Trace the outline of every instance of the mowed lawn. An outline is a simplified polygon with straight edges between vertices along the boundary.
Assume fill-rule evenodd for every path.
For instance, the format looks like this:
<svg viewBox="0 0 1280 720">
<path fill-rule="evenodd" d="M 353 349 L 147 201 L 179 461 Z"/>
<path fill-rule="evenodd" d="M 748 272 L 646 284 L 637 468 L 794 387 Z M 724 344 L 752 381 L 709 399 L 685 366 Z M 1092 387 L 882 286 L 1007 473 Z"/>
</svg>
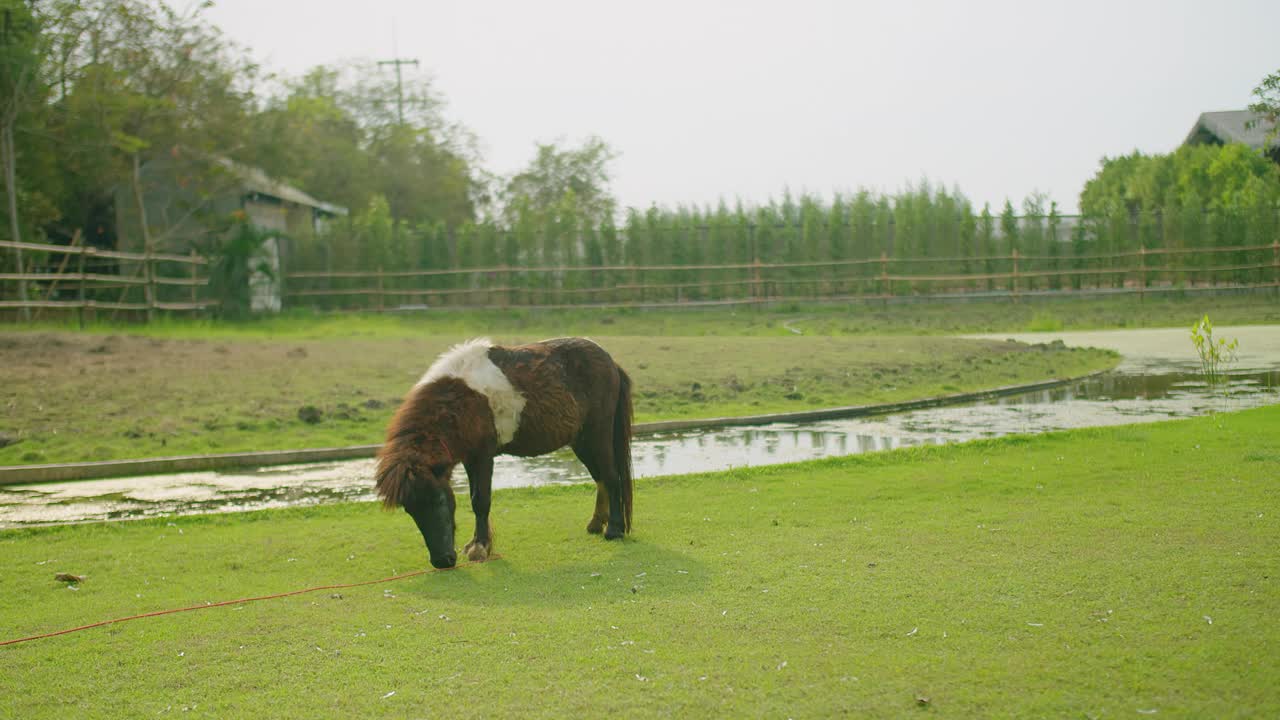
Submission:
<svg viewBox="0 0 1280 720">
<path fill-rule="evenodd" d="M 241 717 L 895 717 L 1246 718 L 1280 717 L 1280 453 L 1275 442 L 1280 406 L 1231 415 L 908 450 L 803 464 L 642 481 L 637 489 L 634 535 L 610 544 L 583 531 L 594 497 L 590 486 L 499 492 L 494 499 L 498 560 L 389 583 L 148 619 L 0 648 L 0 717 L 29 718 L 154 716 Z M 228 515 L 0 532 L 0 639 L 147 611 L 391 575 L 426 566 L 421 540 L 407 516 L 360 504 Z M 53 579 L 55 571 L 88 575 L 77 591 Z M 468 536 L 467 512 L 460 510 L 460 544 Z"/>
<path fill-rule="evenodd" d="M 439 353 L 470 335 L 408 334 L 360 334 L 358 319 L 343 335 L 314 338 L 270 338 L 245 335 L 207 339 L 62 332 L 11 332 L 0 334 L 0 366 L 13 381 L 0 384 L 0 465 L 87 461 L 174 455 L 341 446 L 380 443 L 395 407 Z M 905 400 L 1079 375 L 1113 366 L 1119 358 L 1105 351 L 938 337 L 804 336 L 800 335 L 718 337 L 593 335 L 634 378 L 636 421 L 720 417 Z M 494 335 L 497 342 L 532 341 L 546 336 L 531 334 Z"/>
</svg>

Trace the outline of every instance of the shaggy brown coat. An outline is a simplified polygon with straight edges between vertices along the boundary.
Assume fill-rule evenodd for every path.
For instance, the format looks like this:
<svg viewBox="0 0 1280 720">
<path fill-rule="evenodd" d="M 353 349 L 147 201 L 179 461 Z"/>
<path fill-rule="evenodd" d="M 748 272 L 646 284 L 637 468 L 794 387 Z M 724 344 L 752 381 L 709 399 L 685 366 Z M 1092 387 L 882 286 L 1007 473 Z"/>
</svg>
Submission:
<svg viewBox="0 0 1280 720">
<path fill-rule="evenodd" d="M 630 457 L 632 413 L 630 378 L 597 343 L 579 338 L 566 338 L 514 347 L 489 346 L 487 356 L 525 400 L 511 441 L 500 443 L 489 399 L 461 378 L 446 376 L 415 386 L 394 415 L 379 455 L 376 476 L 377 492 L 387 507 L 404 506 L 419 524 L 436 561 L 436 551 L 423 524 L 433 525 L 414 509 L 415 494 L 449 491 L 452 468 L 460 462 L 466 467 L 477 532 L 465 550 L 472 560 L 484 560 L 492 550 L 492 529 L 489 517 L 493 460 L 496 455 L 536 456 L 570 445 L 597 483 L 597 502 L 587 530 L 614 539 L 631 530 L 633 488 Z"/>
</svg>

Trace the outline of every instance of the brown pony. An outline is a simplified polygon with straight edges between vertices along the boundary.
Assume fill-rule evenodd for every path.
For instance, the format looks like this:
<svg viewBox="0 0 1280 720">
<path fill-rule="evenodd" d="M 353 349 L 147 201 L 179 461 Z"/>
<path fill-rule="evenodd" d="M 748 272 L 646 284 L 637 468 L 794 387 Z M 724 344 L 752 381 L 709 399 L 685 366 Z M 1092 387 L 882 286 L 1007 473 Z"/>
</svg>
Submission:
<svg viewBox="0 0 1280 720">
<path fill-rule="evenodd" d="M 597 484 L 596 505 L 586 530 L 615 540 L 630 531 L 633 488 L 631 470 L 632 403 L 629 377 L 601 346 L 584 338 L 562 338 L 514 347 L 495 346 L 486 339 L 476 339 L 454 347 L 442 354 L 407 396 L 392 419 L 378 457 L 375 488 L 387 508 L 402 506 L 413 519 L 424 538 L 433 567 L 446 568 L 456 565 L 454 510 L 457 503 L 449 481 L 454 467 L 459 461 L 466 469 L 476 525 L 474 536 L 464 549 L 469 560 L 484 561 L 492 551 L 494 534 L 489 514 L 494 457 L 498 455 L 536 456 L 570 445 Z"/>
</svg>

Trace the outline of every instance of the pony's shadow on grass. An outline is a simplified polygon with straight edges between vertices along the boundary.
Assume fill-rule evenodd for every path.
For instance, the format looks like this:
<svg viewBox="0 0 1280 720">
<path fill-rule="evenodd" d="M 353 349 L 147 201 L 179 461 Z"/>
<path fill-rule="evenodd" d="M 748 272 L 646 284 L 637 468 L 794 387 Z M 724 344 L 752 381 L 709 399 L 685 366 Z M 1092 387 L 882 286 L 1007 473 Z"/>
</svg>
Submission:
<svg viewBox="0 0 1280 720">
<path fill-rule="evenodd" d="M 431 574 L 403 589 L 402 593 L 468 603 L 511 605 L 543 605 L 561 607 L 575 603 L 628 599 L 664 599 L 699 593 L 709 584 L 711 570 L 703 563 L 675 549 L 643 539 L 628 538 L 618 543 L 592 539 L 584 542 L 585 546 L 566 550 L 563 561 L 543 561 L 540 552 L 514 550 L 482 564 L 468 564 L 449 572 Z"/>
</svg>

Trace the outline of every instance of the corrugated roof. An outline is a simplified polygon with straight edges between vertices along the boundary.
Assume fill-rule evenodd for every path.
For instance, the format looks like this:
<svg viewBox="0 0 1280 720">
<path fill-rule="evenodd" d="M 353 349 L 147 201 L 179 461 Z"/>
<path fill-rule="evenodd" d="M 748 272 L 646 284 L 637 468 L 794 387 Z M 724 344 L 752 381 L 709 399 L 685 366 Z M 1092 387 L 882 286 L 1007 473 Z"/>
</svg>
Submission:
<svg viewBox="0 0 1280 720">
<path fill-rule="evenodd" d="M 244 185 L 245 189 L 282 200 L 315 208 L 334 215 L 348 215 L 348 208 L 320 201 L 301 190 L 270 178 L 261 168 L 239 164 L 225 158 L 219 158 L 219 162 L 234 172 Z"/>
<path fill-rule="evenodd" d="M 1242 143 L 1259 150 L 1265 146 L 1269 133 L 1275 128 L 1274 124 L 1265 120 L 1259 115 L 1247 110 L 1208 112 L 1202 113 L 1184 142 L 1190 145 L 1198 142 L 1203 133 L 1208 133 L 1223 143 L 1234 142 Z M 1246 125 L 1255 119 L 1260 121 L 1251 128 Z"/>
</svg>

